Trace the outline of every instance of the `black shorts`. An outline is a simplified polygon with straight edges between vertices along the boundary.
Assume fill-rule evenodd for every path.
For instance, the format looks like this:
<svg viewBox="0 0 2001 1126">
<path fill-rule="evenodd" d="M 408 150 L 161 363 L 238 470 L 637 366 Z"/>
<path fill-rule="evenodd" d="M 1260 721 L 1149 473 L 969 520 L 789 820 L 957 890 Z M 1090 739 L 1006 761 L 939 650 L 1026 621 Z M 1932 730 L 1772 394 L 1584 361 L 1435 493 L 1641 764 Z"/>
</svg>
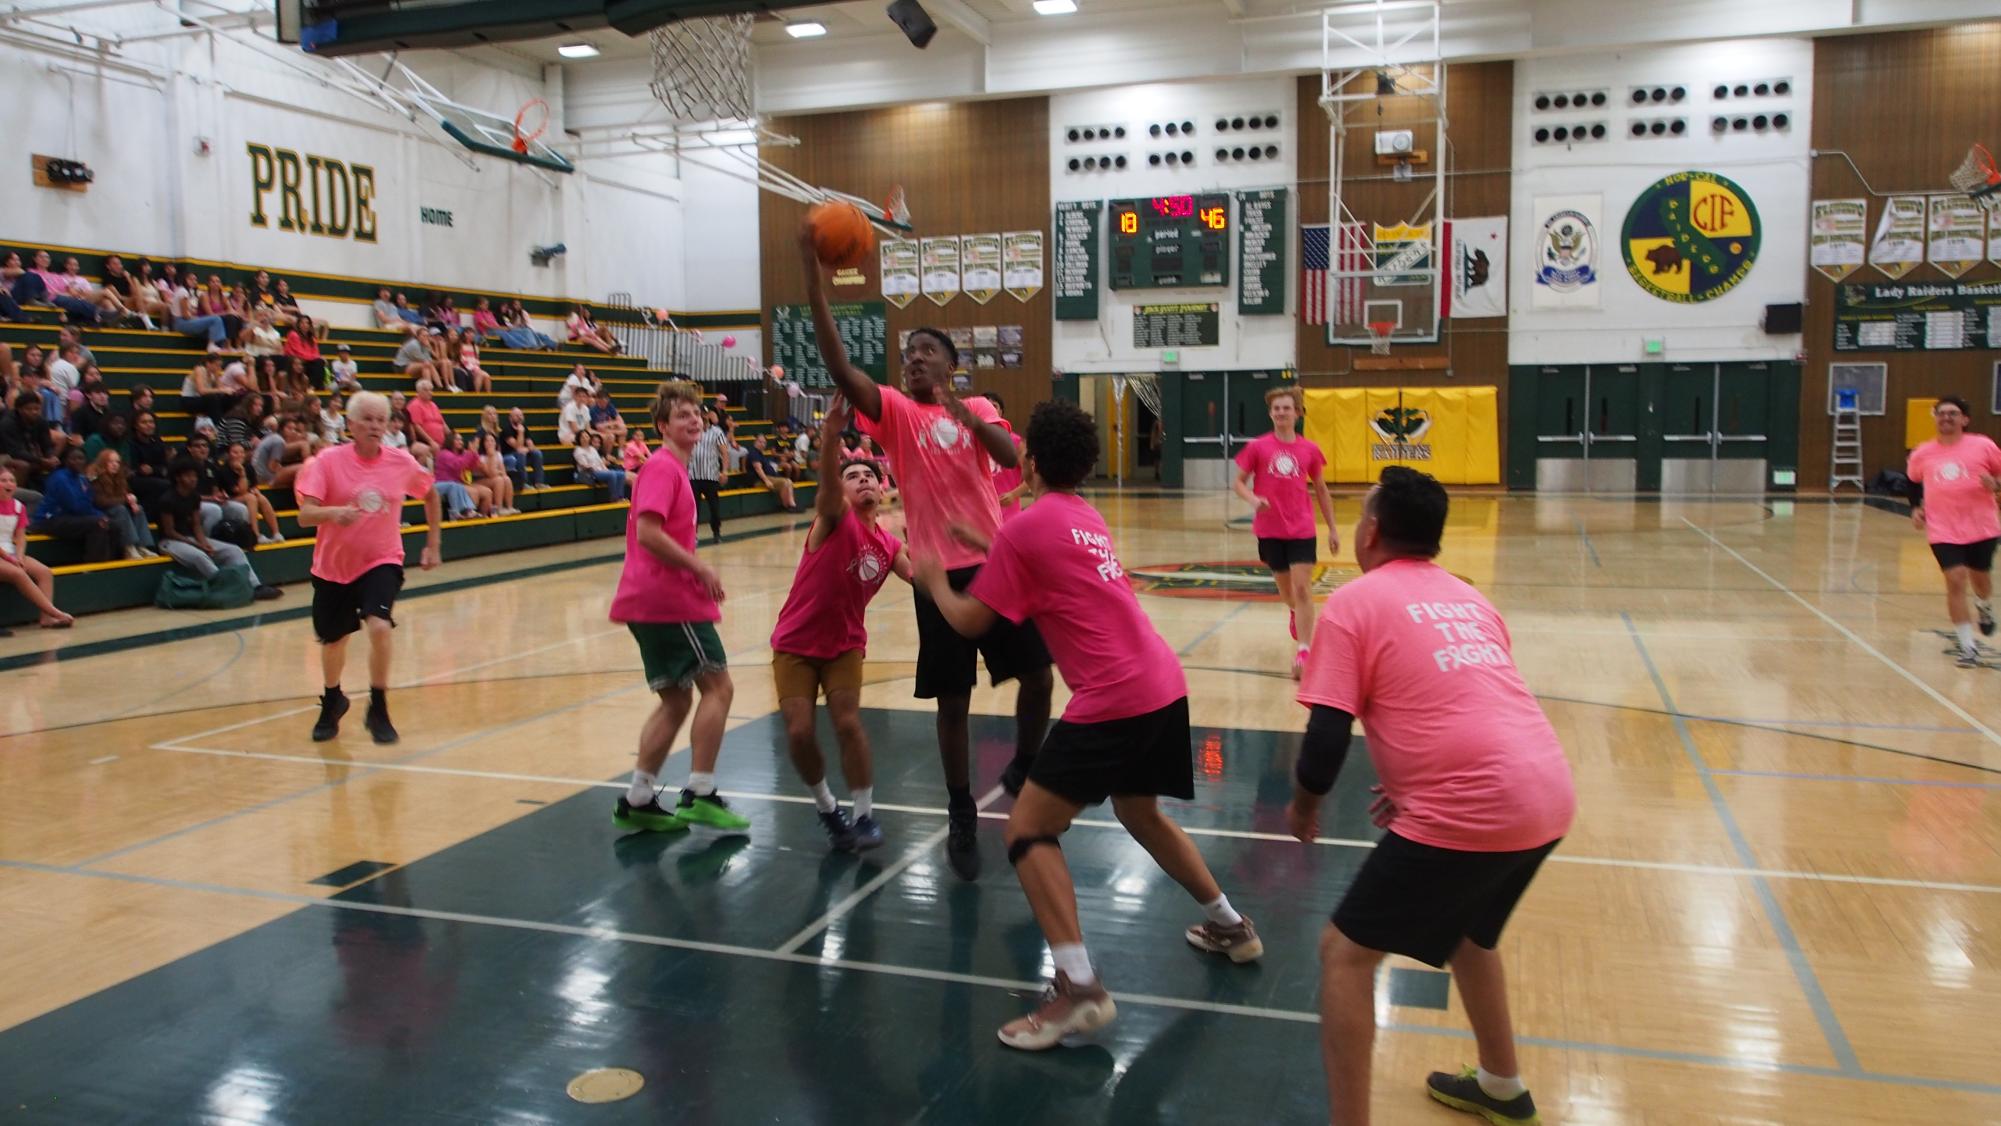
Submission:
<svg viewBox="0 0 2001 1126">
<path fill-rule="evenodd" d="M 967 639 L 958 634 L 930 599 L 920 591 L 915 599 L 919 641 L 914 697 L 924 699 L 968 695 L 977 683 L 977 657 L 984 657 L 991 683 L 997 685 L 1035 669 L 1048 667 L 1052 662 L 1040 635 L 1031 621 L 1017 625 L 1001 617 L 981 639 Z M 963 592 L 980 570 L 978 564 L 947 571 L 950 588 Z"/>
<path fill-rule="evenodd" d="M 359 630 L 364 617 L 380 617 L 394 626 L 393 607 L 404 580 L 404 567 L 394 564 L 383 564 L 371 569 L 350 583 L 336 583 L 317 576 L 312 577 L 313 593 L 312 618 L 316 637 L 322 643 L 336 642 Z"/>
<path fill-rule="evenodd" d="M 1313 538 L 1287 539 L 1259 537 L 1257 542 L 1259 559 L 1275 572 L 1288 570 L 1291 566 L 1301 564 L 1312 564 L 1317 562 L 1317 540 Z"/>
<path fill-rule="evenodd" d="M 1469 852 L 1424 845 L 1390 832 L 1377 844 L 1332 915 L 1332 922 L 1348 939 L 1365 948 L 1404 955 L 1436 967 L 1444 967 L 1463 939 L 1493 950 L 1508 919 L 1542 863 L 1560 841 L 1525 850 L 1506 852 Z"/>
<path fill-rule="evenodd" d="M 1960 544 L 1932 543 L 1930 547 L 1941 570 L 1964 566 L 1973 571 L 1984 573 L 1991 572 L 1997 545 L 2001 540 L 1990 538 L 1972 543 Z"/>
<path fill-rule="evenodd" d="M 1051 728 L 1030 769 L 1029 779 L 1063 798 L 1084 805 L 1096 805 L 1111 796 L 1150 795 L 1189 799 L 1193 797 L 1193 771 L 1188 702 L 1185 696 L 1157 710 L 1132 717 L 1080 724 L 1059 720 Z"/>
</svg>

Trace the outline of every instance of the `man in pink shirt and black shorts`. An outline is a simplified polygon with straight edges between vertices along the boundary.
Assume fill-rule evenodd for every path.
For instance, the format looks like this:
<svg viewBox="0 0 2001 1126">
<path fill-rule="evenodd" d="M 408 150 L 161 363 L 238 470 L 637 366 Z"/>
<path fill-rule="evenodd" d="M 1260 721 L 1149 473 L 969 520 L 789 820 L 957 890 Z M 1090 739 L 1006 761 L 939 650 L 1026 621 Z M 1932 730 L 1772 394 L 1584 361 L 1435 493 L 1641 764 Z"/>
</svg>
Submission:
<svg viewBox="0 0 2001 1126">
<path fill-rule="evenodd" d="M 1186 679 L 1176 655 L 1154 629 L 1126 578 L 1105 521 L 1075 490 L 1096 466 L 1099 448 L 1095 421 L 1073 402 L 1051 401 L 1037 405 L 1027 431 L 1025 473 L 1037 501 L 1001 528 L 986 549 L 986 562 L 964 593 L 957 591 L 937 556 L 918 557 L 919 583 L 954 630 L 966 637 L 981 637 L 998 622 L 1038 622 L 1073 698 L 1032 762 L 1007 824 L 1008 856 L 1049 945 L 1056 976 L 1038 1010 L 999 1029 L 1002 1043 L 1026 1051 L 1052 1048 L 1068 1035 L 1089 1032 L 1113 1020 L 1117 1011 L 1084 947 L 1074 888 L 1059 839 L 1082 809 L 1110 799 L 1120 823 L 1202 907 L 1206 920 L 1185 930 L 1186 942 L 1240 964 L 1260 957 L 1264 949 L 1251 921 L 1233 909 L 1188 835 L 1159 810 L 1158 797 L 1193 798 L 1193 767 Z"/>
<path fill-rule="evenodd" d="M 1392 466 L 1369 494 L 1352 541 L 1364 576 L 1335 590 L 1324 606 L 1297 698 L 1312 710 L 1287 814 L 1291 833 L 1309 844 L 1317 839 L 1319 802 L 1332 787 L 1348 750 L 1353 720 L 1361 719 L 1379 784 L 1371 814 L 1386 831 L 1336 909 L 1321 942 L 1321 1038 L 1334 1126 L 1366 1126 L 1375 1022 L 1374 975 L 1385 952 L 1452 969 L 1477 1042 L 1479 1066 L 1428 1077 L 1432 1098 L 1501 1126 L 1528 1126 L 1538 1121 L 1532 1098 L 1519 1077 L 1498 942 L 1505 924 L 1542 863 L 1571 825 L 1576 803 L 1570 772 L 1556 735 L 1514 665 L 1507 626 L 1483 595 L 1435 564 L 1449 506 L 1445 490 L 1430 475 Z"/>
<path fill-rule="evenodd" d="M 370 643 L 370 703 L 364 724 L 377 744 L 393 744 L 400 738 L 389 718 L 386 699 L 390 664 L 394 604 L 403 582 L 404 551 L 400 516 L 405 498 L 422 498 L 428 532 L 419 565 L 426 571 L 440 564 L 441 507 L 431 474 L 406 451 L 382 445 L 389 423 L 389 402 L 383 395 L 366 391 L 354 394 L 346 405 L 350 443 L 323 450 L 305 463 L 294 483 L 300 526 L 317 528 L 312 566 L 314 632 L 320 644 L 325 687 L 320 714 L 311 734 L 315 742 L 333 739 L 350 704 L 341 687 L 348 637 L 365 628 Z"/>
<path fill-rule="evenodd" d="M 1299 435 L 1296 428 L 1304 413 L 1304 394 L 1297 386 L 1274 388 L 1265 395 L 1274 430 L 1254 440 L 1238 453 L 1233 490 L 1254 508 L 1253 528 L 1261 560 L 1272 572 L 1281 600 L 1288 605 L 1292 636 L 1298 642 L 1291 672 L 1296 679 L 1301 673 L 1312 636 L 1314 620 L 1313 585 L 1318 546 L 1314 516 L 1315 504 L 1329 529 L 1327 541 L 1330 553 L 1339 553 L 1339 540 L 1330 496 L 1322 477 L 1326 459 L 1316 444 Z"/>
<path fill-rule="evenodd" d="M 1956 633 L 1959 667 L 1977 667 L 1980 654 L 1974 636 L 1976 616 L 1979 633 L 1991 637 L 1997 624 L 1991 606 L 1992 589 L 1991 574 L 1997 541 L 2001 539 L 2001 513 L 1997 512 L 1996 493 L 2001 491 L 2001 450 L 1989 437 L 1966 430 L 1970 415 L 1966 401 L 1955 396 L 1940 397 L 1933 410 L 1937 437 L 1921 444 L 1910 453 L 1907 465 L 1914 526 L 1926 535 L 1946 581 L 1948 614 Z"/>
<path fill-rule="evenodd" d="M 893 463 L 906 513 L 906 529 L 912 552 L 940 559 L 954 590 L 966 590 L 985 560 L 985 552 L 966 541 L 988 542 L 1001 526 L 1000 508 L 992 483 L 993 467 L 1020 463 L 1013 439 L 985 398 L 957 399 L 948 388 L 959 354 L 947 334 L 927 327 L 912 331 L 903 355 L 903 391 L 880 385 L 850 362 L 825 295 L 810 226 L 801 226 L 800 241 L 819 350 L 832 378 L 858 413 L 861 432 L 877 440 Z M 1015 756 L 1000 780 L 1009 793 L 1017 793 L 1047 729 L 1053 680 L 1049 654 L 1034 625 L 1000 621 L 977 638 L 961 637 L 922 593 L 915 600 L 919 637 L 914 696 L 937 701 L 937 732 L 948 797 L 947 859 L 961 880 L 977 879 L 981 864 L 977 841 L 978 809 L 972 793 L 969 725 L 970 695 L 977 682 L 977 660 L 983 656 L 993 685 L 1017 679 Z"/>
</svg>

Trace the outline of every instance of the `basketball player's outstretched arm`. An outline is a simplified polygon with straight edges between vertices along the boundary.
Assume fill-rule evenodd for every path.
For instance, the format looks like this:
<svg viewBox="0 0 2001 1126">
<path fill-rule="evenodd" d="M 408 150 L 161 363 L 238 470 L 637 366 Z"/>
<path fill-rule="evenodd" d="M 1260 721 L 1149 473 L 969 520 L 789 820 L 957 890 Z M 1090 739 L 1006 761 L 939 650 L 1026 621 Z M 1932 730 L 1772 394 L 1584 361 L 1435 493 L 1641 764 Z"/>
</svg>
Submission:
<svg viewBox="0 0 2001 1126">
<path fill-rule="evenodd" d="M 839 388 L 859 413 L 873 422 L 881 419 L 881 396 L 878 386 L 867 374 L 853 365 L 840 339 L 838 329 L 825 294 L 821 268 L 815 249 L 810 225 L 802 222 L 799 237 L 809 302 L 812 308 L 818 348 L 830 374 Z"/>
<path fill-rule="evenodd" d="M 837 397 L 830 405 L 822 425 L 818 463 L 818 486 L 815 499 L 815 519 L 807 537 L 806 551 L 810 553 L 818 548 L 832 532 L 849 509 L 842 480 L 840 434 L 846 427 L 850 414 L 845 400 Z"/>
</svg>

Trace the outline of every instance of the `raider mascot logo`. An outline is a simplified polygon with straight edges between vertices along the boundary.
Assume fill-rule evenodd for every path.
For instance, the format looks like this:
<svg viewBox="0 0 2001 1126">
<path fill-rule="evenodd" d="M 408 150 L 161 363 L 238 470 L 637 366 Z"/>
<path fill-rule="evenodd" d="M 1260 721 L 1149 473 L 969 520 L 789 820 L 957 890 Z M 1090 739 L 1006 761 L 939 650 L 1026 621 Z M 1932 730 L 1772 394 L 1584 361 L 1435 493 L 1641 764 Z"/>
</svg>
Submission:
<svg viewBox="0 0 2001 1126">
<path fill-rule="evenodd" d="M 1377 440 L 1372 446 L 1372 459 L 1379 461 L 1429 461 L 1432 457 L 1432 448 L 1425 440 L 1431 425 L 1429 414 L 1421 408 L 1398 406 L 1383 409 L 1371 420 L 1370 426 Z"/>
</svg>

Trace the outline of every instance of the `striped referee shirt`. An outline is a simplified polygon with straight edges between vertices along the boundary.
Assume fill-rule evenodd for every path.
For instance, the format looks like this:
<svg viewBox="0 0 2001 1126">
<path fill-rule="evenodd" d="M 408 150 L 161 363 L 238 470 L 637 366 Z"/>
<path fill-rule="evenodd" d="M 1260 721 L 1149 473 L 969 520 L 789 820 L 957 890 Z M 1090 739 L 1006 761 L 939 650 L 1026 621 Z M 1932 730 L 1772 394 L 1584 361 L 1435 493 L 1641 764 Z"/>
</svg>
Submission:
<svg viewBox="0 0 2001 1126">
<path fill-rule="evenodd" d="M 727 436 L 720 426 L 711 426 L 702 435 L 692 449 L 689 460 L 688 470 L 691 480 L 720 481 L 722 476 L 723 450 L 727 443 Z"/>
</svg>

